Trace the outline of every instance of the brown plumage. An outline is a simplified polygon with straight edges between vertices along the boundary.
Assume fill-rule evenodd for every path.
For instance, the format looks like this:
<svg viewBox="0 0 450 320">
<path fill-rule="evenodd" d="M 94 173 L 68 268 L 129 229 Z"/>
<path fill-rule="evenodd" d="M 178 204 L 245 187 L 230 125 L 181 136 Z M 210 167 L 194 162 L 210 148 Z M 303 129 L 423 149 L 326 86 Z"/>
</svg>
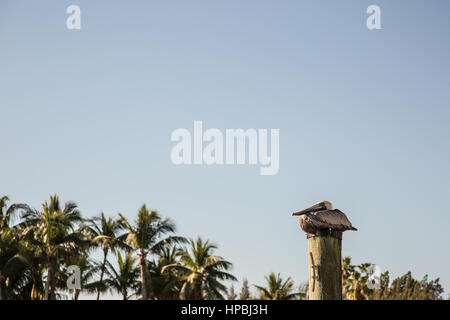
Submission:
<svg viewBox="0 0 450 320">
<path fill-rule="evenodd" d="M 300 215 L 300 225 L 302 229 L 306 232 L 310 234 L 315 234 L 322 230 L 331 230 L 338 231 L 342 232 L 348 230 L 352 230 L 356 231 L 357 229 L 353 227 L 351 223 L 347 217 L 344 213 L 337 209 L 332 209 L 331 203 L 327 201 L 321 201 L 313 206 L 304 210 L 297 212 L 293 213 L 293 215 Z"/>
</svg>

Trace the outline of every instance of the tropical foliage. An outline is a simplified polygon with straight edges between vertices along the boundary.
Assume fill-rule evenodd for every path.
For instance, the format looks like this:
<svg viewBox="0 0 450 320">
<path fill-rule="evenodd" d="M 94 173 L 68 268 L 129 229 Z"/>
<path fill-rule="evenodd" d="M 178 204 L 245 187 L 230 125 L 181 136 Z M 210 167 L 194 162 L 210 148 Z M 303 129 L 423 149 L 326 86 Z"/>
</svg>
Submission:
<svg viewBox="0 0 450 320">
<path fill-rule="evenodd" d="M 227 292 L 227 287 L 220 281 L 229 280 L 234 281 L 237 279 L 227 271 L 231 268 L 232 264 L 221 257 L 213 254 L 217 246 L 211 243 L 207 240 L 205 241 L 198 237 L 195 241 L 190 239 L 190 249 L 178 251 L 179 261 L 171 264 L 164 267 L 163 270 L 169 270 L 173 271 L 175 275 L 182 279 L 182 284 L 180 292 L 180 299 L 200 300 L 207 299 L 224 299 L 224 296 Z"/>
<path fill-rule="evenodd" d="M 345 257 L 342 262 L 342 266 L 343 298 L 349 300 L 439 300 L 443 298 L 441 296 L 444 291 L 439 282 L 439 278 L 429 281 L 427 275 L 420 281 L 414 279 L 409 271 L 404 275 L 395 279 L 390 283 L 388 270 L 380 275 L 379 289 L 370 289 L 368 285 L 369 277 L 369 267 L 373 264 L 369 263 L 365 263 L 358 265 L 351 265 L 351 257 Z"/>
<path fill-rule="evenodd" d="M 157 211 L 148 209 L 145 204 L 140 207 L 133 222 L 120 213 L 115 217 L 108 217 L 103 212 L 89 219 L 83 217 L 76 203 L 61 201 L 58 195 L 52 195 L 38 210 L 24 204 L 10 204 L 7 196 L 0 197 L 0 299 L 31 300 L 79 299 L 88 296 L 100 299 L 106 293 L 118 296 L 125 300 L 132 299 L 172 300 L 179 299 L 281 300 L 308 299 L 308 287 L 306 283 L 296 287 L 290 277 L 285 278 L 273 272 L 265 277 L 265 284 L 250 286 L 247 279 L 243 279 L 240 290 L 235 291 L 234 283 L 237 279 L 230 272 L 233 264 L 216 253 L 218 246 L 210 241 L 199 237 L 194 240 L 177 235 L 175 223 L 171 219 L 161 216 Z M 390 282 L 388 270 L 380 276 L 380 289 L 368 289 L 370 263 L 353 265 L 347 256 L 342 262 L 342 283 L 344 299 L 359 300 L 379 299 L 424 300 L 442 299 L 443 289 L 438 279 L 429 281 L 427 275 L 420 281 L 413 278 L 410 272 Z M 70 269 L 76 265 L 80 272 L 80 288 L 69 290 L 67 284 L 71 275 Z"/>
<path fill-rule="evenodd" d="M 259 298 L 262 300 L 291 300 L 299 298 L 303 294 L 299 292 L 294 292 L 294 282 L 289 278 L 283 280 L 280 274 L 275 275 L 272 271 L 268 276 L 265 277 L 266 283 L 266 287 L 255 285 L 255 287 L 259 292 Z"/>
<path fill-rule="evenodd" d="M 106 288 L 113 292 L 116 292 L 122 295 L 123 300 L 127 300 L 136 293 L 139 287 L 139 281 L 140 269 L 137 265 L 137 260 L 131 252 L 127 252 L 124 258 L 122 258 L 122 254 L 119 251 L 117 254 L 117 269 L 110 263 L 106 260 L 107 268 L 107 273 L 108 277 L 105 282 Z"/>
<path fill-rule="evenodd" d="M 83 218 L 76 204 L 72 202 L 62 203 L 58 195 L 54 195 L 37 210 L 23 204 L 12 204 L 8 206 L 9 197 L 0 197 L 0 299 L 31 299 L 36 300 L 79 299 L 80 294 L 94 294 L 98 300 L 106 292 L 120 295 L 124 300 L 132 298 L 141 299 L 223 299 L 228 290 L 223 281 L 235 281 L 234 276 L 226 272 L 232 268 L 231 263 L 213 253 L 217 246 L 201 239 L 195 241 L 176 235 L 176 226 L 172 220 L 161 216 L 157 211 L 149 210 L 145 204 L 141 206 L 133 223 L 129 222 L 123 214 L 118 214 L 117 218 L 107 217 L 103 212 L 91 219 Z M 70 275 L 69 268 L 72 264 L 79 267 L 81 288 L 70 292 L 66 285 Z M 98 262 L 93 258 L 95 251 L 100 251 L 101 258 Z M 111 254 L 116 257 L 110 262 Z"/>
<path fill-rule="evenodd" d="M 120 231 L 124 229 L 124 227 L 119 220 L 115 220 L 110 217 L 105 217 L 103 212 L 97 217 L 95 217 L 89 221 L 89 224 L 85 227 L 85 231 L 87 234 L 91 244 L 91 246 L 102 248 L 103 254 L 103 260 L 100 267 L 100 278 L 97 284 L 97 292 L 96 299 L 99 300 L 101 292 L 107 289 L 103 282 L 104 275 L 108 261 L 107 262 L 108 254 L 111 252 L 115 254 L 118 248 L 127 248 L 125 243 L 118 238 Z"/>
</svg>

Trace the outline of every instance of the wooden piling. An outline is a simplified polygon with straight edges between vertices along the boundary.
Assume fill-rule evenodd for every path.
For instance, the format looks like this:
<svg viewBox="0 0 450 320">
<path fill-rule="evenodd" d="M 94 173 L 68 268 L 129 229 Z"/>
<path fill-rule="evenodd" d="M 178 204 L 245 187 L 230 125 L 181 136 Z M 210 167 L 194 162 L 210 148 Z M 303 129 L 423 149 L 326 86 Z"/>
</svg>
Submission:
<svg viewBox="0 0 450 320">
<path fill-rule="evenodd" d="M 341 260 L 342 240 L 342 233 L 327 235 L 309 235 L 308 240 L 309 279 L 309 300 L 342 300 Z"/>
</svg>

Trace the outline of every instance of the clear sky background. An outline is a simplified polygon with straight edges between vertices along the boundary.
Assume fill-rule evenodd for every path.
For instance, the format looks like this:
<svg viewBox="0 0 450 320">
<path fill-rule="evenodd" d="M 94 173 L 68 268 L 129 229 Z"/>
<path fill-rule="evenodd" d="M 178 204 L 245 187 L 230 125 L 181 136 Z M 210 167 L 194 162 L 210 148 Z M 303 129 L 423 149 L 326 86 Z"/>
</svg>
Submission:
<svg viewBox="0 0 450 320">
<path fill-rule="evenodd" d="M 143 203 L 176 221 L 180 235 L 209 238 L 219 245 L 218 253 L 234 263 L 233 273 L 241 280 L 246 276 L 251 284 L 263 284 L 263 277 L 272 271 L 294 278 L 297 284 L 307 280 L 307 240 L 291 213 L 325 198 L 347 214 L 359 231 L 344 234 L 343 255 L 351 255 L 354 263 L 373 262 L 396 277 L 411 270 L 414 277 L 440 277 L 447 294 L 450 289 L 449 229 L 450 225 L 450 124 L 450 3 L 446 1 L 288 1 L 260 0 L 120 1 L 42 1 L 0 0 L 0 195 L 9 195 L 13 202 L 25 202 L 37 207 L 56 191 L 64 201 L 75 200 L 88 218 L 102 211 L 109 215 L 123 214 L 132 220 Z M 174 166 L 170 159 L 172 131 L 178 128 L 193 130 L 193 120 L 202 120 L 205 128 L 280 128 L 280 172 L 274 176 L 259 176 L 259 166 Z M 72 3 L 82 7 L 82 30 L 71 31 L 66 28 L 66 9 Z M 366 8 L 373 3 L 381 7 L 382 31 L 366 29 Z"/>
</svg>

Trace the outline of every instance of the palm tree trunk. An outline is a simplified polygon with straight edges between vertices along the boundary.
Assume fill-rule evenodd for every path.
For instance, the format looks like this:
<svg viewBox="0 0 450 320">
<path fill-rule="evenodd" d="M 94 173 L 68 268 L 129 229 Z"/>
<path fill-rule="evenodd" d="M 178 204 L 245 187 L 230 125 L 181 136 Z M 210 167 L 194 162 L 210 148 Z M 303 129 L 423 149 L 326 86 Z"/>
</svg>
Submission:
<svg viewBox="0 0 450 320">
<path fill-rule="evenodd" d="M 147 300 L 146 284 L 145 273 L 145 257 L 143 252 L 142 251 L 140 255 L 139 255 L 141 274 L 141 281 L 142 291 L 141 289 L 142 298 L 143 300 Z"/>
<path fill-rule="evenodd" d="M 202 290 L 201 285 L 202 287 L 201 283 L 197 282 L 194 285 L 192 297 L 193 300 L 203 300 Z"/>
<path fill-rule="evenodd" d="M 50 287 L 50 299 L 52 300 L 56 300 L 56 278 L 55 271 L 53 267 L 53 262 L 52 264 L 52 269 Z"/>
<path fill-rule="evenodd" d="M 48 255 L 47 264 L 47 277 L 45 289 L 45 300 L 56 300 L 55 291 L 55 281 L 53 263 L 53 257 L 50 255 Z"/>
<path fill-rule="evenodd" d="M 106 263 L 108 251 L 108 249 L 105 249 L 104 252 L 104 257 L 101 271 L 99 283 L 99 287 L 97 291 L 97 295 L 96 300 L 99 300 L 100 296 L 100 292 L 102 288 L 102 285 L 103 279 Z"/>
<path fill-rule="evenodd" d="M 3 300 L 3 289 L 2 291 L 3 285 L 3 277 L 0 273 L 0 300 Z"/>
<path fill-rule="evenodd" d="M 74 298 L 74 300 L 78 300 L 80 293 L 81 290 L 79 289 L 75 289 Z"/>
<path fill-rule="evenodd" d="M 32 278 L 32 283 L 31 296 L 31 300 L 36 300 L 37 292 L 37 286 L 36 281 L 37 283 L 37 277 L 35 273 L 33 271 Z"/>
<path fill-rule="evenodd" d="M 127 300 L 127 290 L 126 289 L 122 289 L 123 300 Z"/>
<path fill-rule="evenodd" d="M 48 300 L 49 298 L 49 288 L 50 284 L 51 270 L 52 269 L 51 264 L 51 258 L 52 257 L 48 256 L 47 261 L 47 277 L 45 287 L 45 300 Z"/>
</svg>

